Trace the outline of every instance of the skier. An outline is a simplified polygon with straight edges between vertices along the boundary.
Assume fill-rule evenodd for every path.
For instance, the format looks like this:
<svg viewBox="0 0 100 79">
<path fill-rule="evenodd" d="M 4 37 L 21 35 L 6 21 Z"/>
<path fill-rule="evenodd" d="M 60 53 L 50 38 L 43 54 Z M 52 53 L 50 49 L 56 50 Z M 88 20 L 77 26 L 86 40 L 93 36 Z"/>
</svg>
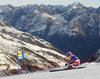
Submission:
<svg viewBox="0 0 100 79">
<path fill-rule="evenodd" d="M 80 63 L 80 59 L 75 55 L 71 52 L 69 50 L 66 54 L 66 58 L 63 59 L 67 62 L 65 65 L 66 66 L 70 69 L 72 68 L 76 68 Z"/>
</svg>

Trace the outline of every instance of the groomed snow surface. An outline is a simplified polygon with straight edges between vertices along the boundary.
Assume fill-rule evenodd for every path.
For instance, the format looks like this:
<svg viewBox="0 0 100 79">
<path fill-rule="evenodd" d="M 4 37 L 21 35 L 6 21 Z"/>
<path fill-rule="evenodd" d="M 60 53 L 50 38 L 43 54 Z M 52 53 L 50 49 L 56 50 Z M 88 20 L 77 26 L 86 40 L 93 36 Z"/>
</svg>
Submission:
<svg viewBox="0 0 100 79">
<path fill-rule="evenodd" d="M 27 74 L 17 75 L 11 76 L 1 77 L 0 79 L 100 79 L 100 63 L 96 63 L 92 62 L 93 63 L 85 63 L 80 66 L 87 67 L 82 69 L 69 70 L 61 71 L 53 72 L 49 72 L 49 70 L 44 71 L 40 71 L 33 73 L 29 73 L 26 75 Z"/>
</svg>

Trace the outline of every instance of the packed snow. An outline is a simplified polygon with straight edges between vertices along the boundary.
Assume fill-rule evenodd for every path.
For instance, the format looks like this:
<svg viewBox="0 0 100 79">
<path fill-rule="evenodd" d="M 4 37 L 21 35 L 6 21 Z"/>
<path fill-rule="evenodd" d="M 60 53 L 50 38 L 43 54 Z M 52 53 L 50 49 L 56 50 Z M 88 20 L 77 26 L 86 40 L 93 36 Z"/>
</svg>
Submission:
<svg viewBox="0 0 100 79">
<path fill-rule="evenodd" d="M 96 63 L 92 62 L 93 63 L 85 63 L 80 66 L 86 67 L 82 69 L 69 70 L 61 71 L 53 72 L 49 72 L 49 70 L 45 71 L 40 71 L 33 73 L 28 73 L 27 75 L 25 74 L 12 76 L 2 77 L 0 79 L 100 79 L 100 63 Z"/>
</svg>

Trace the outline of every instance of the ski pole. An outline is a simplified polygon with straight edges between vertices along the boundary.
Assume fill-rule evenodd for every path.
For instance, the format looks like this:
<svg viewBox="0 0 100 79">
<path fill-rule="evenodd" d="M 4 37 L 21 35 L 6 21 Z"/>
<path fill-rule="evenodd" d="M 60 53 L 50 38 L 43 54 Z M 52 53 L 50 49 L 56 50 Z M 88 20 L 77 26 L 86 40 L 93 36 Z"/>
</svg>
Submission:
<svg viewBox="0 0 100 79">
<path fill-rule="evenodd" d="M 71 53 L 73 53 L 78 50 L 76 49 Z"/>
</svg>

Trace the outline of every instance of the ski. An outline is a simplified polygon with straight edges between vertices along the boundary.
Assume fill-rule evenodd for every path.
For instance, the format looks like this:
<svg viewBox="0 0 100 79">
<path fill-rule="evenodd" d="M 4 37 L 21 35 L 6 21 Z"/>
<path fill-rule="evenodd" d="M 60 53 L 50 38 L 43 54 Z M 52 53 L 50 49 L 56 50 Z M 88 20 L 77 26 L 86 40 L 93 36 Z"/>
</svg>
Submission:
<svg viewBox="0 0 100 79">
<path fill-rule="evenodd" d="M 62 71 L 67 70 L 79 69 L 86 68 L 84 67 L 77 67 L 79 68 L 74 68 L 68 69 L 70 68 L 62 69 L 50 70 L 50 72 Z"/>
</svg>

